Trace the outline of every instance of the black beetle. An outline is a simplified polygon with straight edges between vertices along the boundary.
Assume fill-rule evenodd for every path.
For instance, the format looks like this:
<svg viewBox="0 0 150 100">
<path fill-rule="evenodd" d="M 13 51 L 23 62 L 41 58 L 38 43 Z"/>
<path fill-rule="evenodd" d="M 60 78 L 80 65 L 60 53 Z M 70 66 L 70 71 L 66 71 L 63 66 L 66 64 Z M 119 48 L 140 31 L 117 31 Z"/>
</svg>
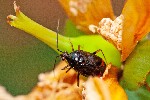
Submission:
<svg viewBox="0 0 150 100">
<path fill-rule="evenodd" d="M 58 56 L 56 57 L 61 57 L 62 60 L 67 62 L 69 64 L 62 69 L 62 70 L 67 69 L 66 73 L 71 69 L 73 68 L 78 74 L 77 75 L 77 84 L 79 87 L 79 76 L 80 74 L 86 77 L 91 76 L 101 76 L 99 77 L 103 76 L 104 73 L 106 69 L 106 64 L 103 59 L 96 55 L 97 53 L 101 51 L 105 59 L 106 61 L 106 59 L 101 49 L 98 50 L 92 53 L 86 51 L 80 50 L 80 45 L 78 45 L 78 50 L 74 50 L 72 43 L 70 42 L 72 47 L 72 51 L 73 52 L 69 53 L 66 51 L 64 51 L 64 52 L 58 49 L 58 32 L 57 35 L 57 50 L 62 53 Z M 54 67 L 55 69 L 55 65 L 54 63 Z M 56 59 L 55 62 L 56 64 Z"/>
</svg>

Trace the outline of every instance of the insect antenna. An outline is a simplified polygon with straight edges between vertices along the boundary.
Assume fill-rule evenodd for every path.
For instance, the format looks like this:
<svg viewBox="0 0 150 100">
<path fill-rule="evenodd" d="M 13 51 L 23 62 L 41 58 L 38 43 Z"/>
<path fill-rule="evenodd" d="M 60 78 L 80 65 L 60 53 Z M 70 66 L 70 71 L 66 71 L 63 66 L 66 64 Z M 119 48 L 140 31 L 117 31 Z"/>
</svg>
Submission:
<svg viewBox="0 0 150 100">
<path fill-rule="evenodd" d="M 64 52 L 62 51 L 58 48 L 58 38 L 59 26 L 60 19 L 58 19 L 57 32 L 57 41 L 56 39 L 57 43 L 56 46 L 57 44 L 57 50 L 62 53 Z"/>
<path fill-rule="evenodd" d="M 58 51 L 63 53 L 60 49 L 59 51 L 58 44 L 58 37 L 59 27 L 59 23 L 60 19 L 58 19 L 57 32 L 57 41 L 56 39 L 57 43 L 56 41 L 57 45 L 56 43 L 57 47 L 56 45 Z M 56 63 L 56 59 L 61 56 L 56 56 L 53 68 L 53 73 L 55 68 Z M 54 75 L 55 77 L 55 72 Z"/>
<path fill-rule="evenodd" d="M 96 50 L 98 51 L 93 52 L 93 54 L 98 54 L 96 53 L 101 52 L 102 53 L 105 60 L 106 64 L 108 64 L 104 54 L 102 50 L 100 49 Z"/>
</svg>

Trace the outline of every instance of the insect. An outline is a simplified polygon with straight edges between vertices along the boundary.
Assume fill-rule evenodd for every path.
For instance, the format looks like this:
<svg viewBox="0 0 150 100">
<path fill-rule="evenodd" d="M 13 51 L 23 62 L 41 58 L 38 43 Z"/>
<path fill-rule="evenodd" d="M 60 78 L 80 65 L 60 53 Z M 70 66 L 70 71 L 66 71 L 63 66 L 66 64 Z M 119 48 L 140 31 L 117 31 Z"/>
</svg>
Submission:
<svg viewBox="0 0 150 100">
<path fill-rule="evenodd" d="M 57 50 L 62 53 L 58 56 L 56 56 L 62 58 L 60 59 L 67 62 L 69 64 L 62 69 L 63 70 L 67 69 L 66 74 L 70 69 L 74 69 L 78 74 L 77 75 L 77 86 L 79 86 L 79 78 L 80 74 L 86 77 L 91 76 L 101 76 L 99 77 L 103 76 L 104 73 L 106 69 L 106 64 L 107 62 L 105 63 L 103 59 L 96 55 L 98 52 L 102 52 L 103 55 L 106 62 L 106 58 L 105 58 L 104 54 L 101 49 L 99 49 L 96 51 L 92 53 L 86 51 L 80 50 L 80 45 L 78 45 L 78 50 L 74 50 L 73 45 L 70 41 L 72 49 L 72 52 L 70 53 L 66 52 L 68 51 L 63 51 L 59 50 L 58 45 L 58 32 L 57 35 Z M 54 63 L 54 67 L 55 69 L 55 65 Z M 56 59 L 55 62 L 56 64 Z"/>
<path fill-rule="evenodd" d="M 71 43 L 72 51 L 73 52 L 69 53 L 66 51 L 62 52 L 64 51 L 59 50 L 58 45 L 58 32 L 57 35 L 57 50 L 62 53 L 58 56 L 56 56 L 62 58 L 60 59 L 67 62 L 69 64 L 62 69 L 63 70 L 67 69 L 66 72 L 67 73 L 70 69 L 74 69 L 78 74 L 77 75 L 77 86 L 79 86 L 79 75 L 82 75 L 86 77 L 91 76 L 103 76 L 104 71 L 105 73 L 106 68 L 106 64 L 103 59 L 96 55 L 98 52 L 102 52 L 103 55 L 105 59 L 106 60 L 105 56 L 104 55 L 104 54 L 101 49 L 98 50 L 92 53 L 86 51 L 80 50 L 80 45 L 78 45 L 78 50 L 74 50 L 72 43 L 70 42 Z M 55 62 L 56 64 L 56 59 Z M 54 66 L 55 68 L 55 65 Z"/>
</svg>

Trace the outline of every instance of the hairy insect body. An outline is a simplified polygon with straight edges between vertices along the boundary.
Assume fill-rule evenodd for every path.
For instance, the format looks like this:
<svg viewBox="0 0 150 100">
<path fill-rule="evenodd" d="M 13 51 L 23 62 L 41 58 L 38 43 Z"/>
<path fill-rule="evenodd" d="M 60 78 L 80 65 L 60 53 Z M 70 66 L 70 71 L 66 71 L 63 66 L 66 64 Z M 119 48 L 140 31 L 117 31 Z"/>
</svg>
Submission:
<svg viewBox="0 0 150 100">
<path fill-rule="evenodd" d="M 74 51 L 69 54 L 63 54 L 64 60 L 66 60 L 68 63 L 70 67 L 71 68 L 72 68 L 80 74 L 87 77 L 90 76 L 103 76 L 103 74 L 106 68 L 106 65 L 102 58 L 101 58 L 96 55 L 92 53 L 87 52 L 82 50 L 77 50 L 75 51 Z"/>
</svg>

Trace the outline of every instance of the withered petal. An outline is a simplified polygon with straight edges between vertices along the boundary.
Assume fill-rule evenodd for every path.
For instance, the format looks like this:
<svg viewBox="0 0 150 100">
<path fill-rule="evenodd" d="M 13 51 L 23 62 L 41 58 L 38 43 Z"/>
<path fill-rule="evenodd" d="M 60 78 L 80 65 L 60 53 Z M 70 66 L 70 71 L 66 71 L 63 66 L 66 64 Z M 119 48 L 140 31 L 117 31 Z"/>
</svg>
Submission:
<svg viewBox="0 0 150 100">
<path fill-rule="evenodd" d="M 117 74 L 119 70 L 117 68 L 113 67 L 111 67 L 110 71 L 109 69 L 109 74 L 106 75 L 105 78 L 101 79 L 103 78 L 93 77 L 95 78 L 91 77 L 89 78 L 87 82 L 85 82 L 85 89 L 83 93 L 84 93 L 85 100 L 93 100 L 94 97 L 94 100 L 126 100 L 128 99 L 126 94 L 124 90 L 119 84 L 117 78 Z"/>
<path fill-rule="evenodd" d="M 145 36 L 150 30 L 150 0 L 127 0 L 127 1 L 123 9 L 122 13 L 124 17 L 123 33 L 122 40 L 122 61 L 126 61 L 125 60 L 129 55 L 137 44 L 140 39 L 141 41 L 141 38 Z"/>
<path fill-rule="evenodd" d="M 114 19 L 115 17 L 112 9 L 111 2 L 110 0 L 59 0 L 59 1 L 65 10 L 67 14 L 70 18 L 77 26 L 77 28 L 78 28 L 87 32 L 88 33 L 90 32 L 91 33 L 88 28 L 89 25 L 91 24 L 98 25 L 98 22 L 103 18 L 109 18 Z"/>
</svg>

